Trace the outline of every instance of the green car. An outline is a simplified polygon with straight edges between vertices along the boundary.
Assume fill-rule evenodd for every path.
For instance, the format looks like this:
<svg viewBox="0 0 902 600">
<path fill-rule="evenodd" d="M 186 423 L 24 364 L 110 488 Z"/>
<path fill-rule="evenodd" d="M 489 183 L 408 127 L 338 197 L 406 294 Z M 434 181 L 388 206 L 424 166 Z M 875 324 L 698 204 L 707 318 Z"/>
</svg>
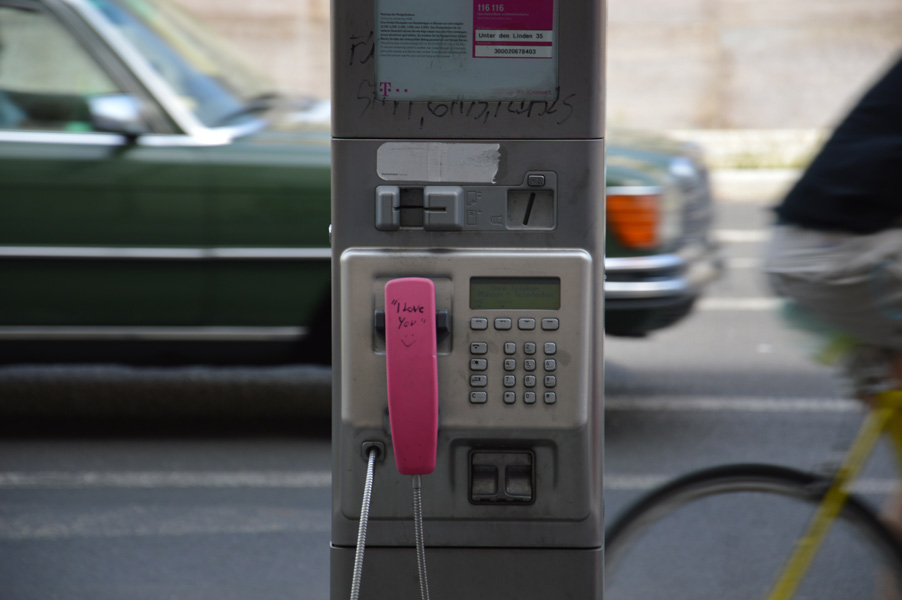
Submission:
<svg viewBox="0 0 902 600">
<path fill-rule="evenodd" d="M 329 291 L 330 147 L 328 102 L 283 96 L 222 41 L 170 4 L 149 0 L 0 0 L 0 362 L 113 360 L 152 363 L 285 360 L 328 361 L 330 337 Z M 608 147 L 607 332 L 637 337 L 680 320 L 719 270 L 716 248 L 709 241 L 712 201 L 703 164 L 690 149 L 670 141 L 612 132 Z"/>
</svg>

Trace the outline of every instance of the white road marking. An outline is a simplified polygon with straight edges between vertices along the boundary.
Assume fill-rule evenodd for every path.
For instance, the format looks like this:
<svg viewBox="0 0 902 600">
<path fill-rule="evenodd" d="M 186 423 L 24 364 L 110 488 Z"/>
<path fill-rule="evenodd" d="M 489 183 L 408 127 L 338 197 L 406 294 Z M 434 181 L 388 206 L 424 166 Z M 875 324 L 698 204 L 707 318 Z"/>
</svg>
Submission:
<svg viewBox="0 0 902 600">
<path fill-rule="evenodd" d="M 610 491 L 625 491 L 644 492 L 654 489 L 675 478 L 677 475 L 650 474 L 646 475 L 625 475 L 605 474 L 604 481 L 604 489 Z M 899 482 L 894 479 L 886 479 L 864 478 L 853 483 L 852 490 L 860 494 L 872 494 L 879 495 L 891 493 L 898 489 Z"/>
<path fill-rule="evenodd" d="M 760 269 L 762 265 L 762 261 L 760 258 L 746 257 L 733 257 L 727 259 L 727 269 Z"/>
<path fill-rule="evenodd" d="M 770 239 L 771 232 L 767 229 L 718 229 L 714 231 L 714 236 L 717 241 L 724 243 L 758 243 L 766 241 Z"/>
<path fill-rule="evenodd" d="M 33 488 L 37 487 L 62 488 L 273 488 L 300 489 L 321 489 L 331 487 L 331 473 L 326 471 L 300 472 L 257 471 L 237 472 L 186 472 L 182 471 L 164 472 L 139 471 L 131 472 L 83 472 L 39 471 L 35 472 L 0 472 L 0 488 Z"/>
<path fill-rule="evenodd" d="M 330 526 L 330 511 L 326 509 L 304 509 L 292 507 L 255 507 L 244 504 L 205 506 L 201 507 L 141 505 L 131 504 L 114 508 L 90 507 L 75 513 L 67 511 L 61 512 L 52 506 L 30 510 L 27 514 L 0 516 L 0 540 L 48 540 L 72 538 L 104 538 L 203 535 L 237 535 L 279 533 L 328 533 Z"/>
<path fill-rule="evenodd" d="M 712 311 L 773 311 L 780 307 L 783 301 L 779 298 L 765 297 L 738 297 L 734 298 L 724 297 L 714 297 L 704 298 L 704 297 L 697 302 L 696 307 L 701 310 Z"/>
<path fill-rule="evenodd" d="M 693 412 L 726 412 L 791 413 L 850 413 L 863 411 L 862 405 L 858 401 L 843 399 L 736 397 L 665 397 L 651 398 L 645 397 L 605 398 L 605 411 L 636 412 Z"/>
</svg>

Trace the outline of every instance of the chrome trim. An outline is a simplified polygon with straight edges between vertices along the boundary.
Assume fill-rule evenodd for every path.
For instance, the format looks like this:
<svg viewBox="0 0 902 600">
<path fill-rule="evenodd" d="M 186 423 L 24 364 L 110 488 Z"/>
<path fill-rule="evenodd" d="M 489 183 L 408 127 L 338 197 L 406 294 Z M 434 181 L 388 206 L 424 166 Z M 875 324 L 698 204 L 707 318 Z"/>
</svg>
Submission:
<svg viewBox="0 0 902 600">
<path fill-rule="evenodd" d="M 309 335 L 309 327 L 234 327 L 228 326 L 206 327 L 109 327 L 45 326 L 0 326 L 0 341 L 26 340 L 45 341 L 208 341 L 266 342 L 299 340 Z"/>
<path fill-rule="evenodd" d="M 663 187 L 659 186 L 611 186 L 606 188 L 606 195 L 633 195 L 637 196 L 642 195 L 657 195 L 663 193 Z"/>
<path fill-rule="evenodd" d="M 643 277 L 653 276 L 656 270 L 667 271 L 679 269 L 679 275 L 636 281 L 606 281 L 604 286 L 605 298 L 610 300 L 631 299 L 657 299 L 694 294 L 703 286 L 715 280 L 723 271 L 723 260 L 717 248 L 692 245 L 683 249 L 680 254 L 666 254 L 649 256 L 605 258 L 605 271 L 621 274 L 635 273 Z"/>
<path fill-rule="evenodd" d="M 32 131 L 23 131 L 1 130 L 0 135 L 0 142 L 21 143 L 72 145 L 85 145 L 114 147 L 125 146 L 128 142 L 126 136 L 118 134 L 99 132 Z M 207 147 L 213 145 L 220 145 L 220 143 L 213 144 L 206 138 L 199 138 L 184 134 L 141 134 L 135 143 L 140 146 L 149 147 Z M 227 142 L 232 141 L 230 136 Z"/>
<path fill-rule="evenodd" d="M 69 132 L 23 131 L 1 130 L 0 135 L 0 142 L 61 144 L 83 145 L 122 146 L 125 142 L 125 136 L 119 134 L 86 132 Z"/>
<path fill-rule="evenodd" d="M 643 271 L 678 268 L 685 265 L 685 260 L 680 256 L 676 254 L 664 254 L 660 255 L 628 257 L 605 258 L 605 270 L 614 272 L 629 271 Z"/>
<path fill-rule="evenodd" d="M 330 248 L 175 248 L 153 247 L 121 247 L 35 246 L 0 246 L 0 258 L 86 259 L 169 260 L 331 260 L 331 252 Z"/>
<path fill-rule="evenodd" d="M 604 290 L 606 299 L 648 299 L 663 298 L 682 295 L 688 292 L 691 288 L 688 281 L 683 278 L 677 278 L 669 280 L 641 282 L 605 282 Z"/>
</svg>

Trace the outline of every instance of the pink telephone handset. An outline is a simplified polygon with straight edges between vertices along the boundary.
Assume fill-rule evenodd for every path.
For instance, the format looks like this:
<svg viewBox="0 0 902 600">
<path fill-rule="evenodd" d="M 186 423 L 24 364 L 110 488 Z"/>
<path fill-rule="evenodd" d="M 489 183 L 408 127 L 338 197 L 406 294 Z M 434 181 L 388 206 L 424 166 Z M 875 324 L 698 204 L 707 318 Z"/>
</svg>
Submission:
<svg viewBox="0 0 902 600">
<path fill-rule="evenodd" d="M 390 280 L 385 287 L 385 327 L 387 384 L 389 415 L 393 448 L 398 471 L 405 475 L 425 475 L 435 470 L 438 420 L 438 398 L 435 293 L 433 282 L 429 279 L 412 277 Z"/>
</svg>

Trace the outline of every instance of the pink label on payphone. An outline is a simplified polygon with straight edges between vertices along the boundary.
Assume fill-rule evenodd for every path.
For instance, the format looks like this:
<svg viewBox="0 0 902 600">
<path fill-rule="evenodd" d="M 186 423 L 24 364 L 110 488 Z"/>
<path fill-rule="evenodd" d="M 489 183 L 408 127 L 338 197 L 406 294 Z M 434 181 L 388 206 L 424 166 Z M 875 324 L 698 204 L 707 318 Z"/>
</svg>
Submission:
<svg viewBox="0 0 902 600">
<path fill-rule="evenodd" d="M 474 0 L 473 25 L 474 23 L 473 56 L 477 58 L 553 58 L 553 37 L 554 21 L 553 0 L 502 0 L 495 2 L 480 0 Z"/>
<path fill-rule="evenodd" d="M 427 278 L 402 278 L 389 281 L 385 287 L 385 324 L 387 391 L 392 442 L 398 472 L 407 475 L 428 474 L 434 470 L 436 458 L 438 411 L 437 357 L 434 283 Z"/>
</svg>

